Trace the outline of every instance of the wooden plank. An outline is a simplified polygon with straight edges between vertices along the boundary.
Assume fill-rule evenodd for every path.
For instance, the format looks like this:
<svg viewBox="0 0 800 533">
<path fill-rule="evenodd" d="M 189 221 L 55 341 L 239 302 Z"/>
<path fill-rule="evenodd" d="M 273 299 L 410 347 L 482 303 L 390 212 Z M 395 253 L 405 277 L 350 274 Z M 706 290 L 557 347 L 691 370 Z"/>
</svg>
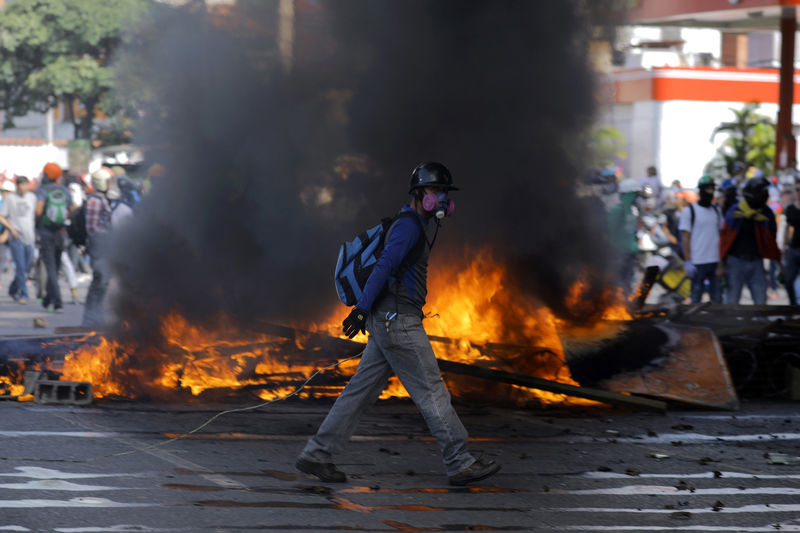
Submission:
<svg viewBox="0 0 800 533">
<path fill-rule="evenodd" d="M 437 358 L 441 370 L 445 372 L 476 377 L 493 381 L 511 384 L 575 397 L 579 397 L 614 405 L 660 412 L 666 412 L 667 404 L 662 401 L 628 395 L 602 390 L 570 385 L 531 376 L 484 368 Z M 305 333 L 289 327 L 273 324 L 261 323 L 271 334 L 278 334 L 287 338 L 292 338 L 298 333 Z M 332 337 L 341 348 L 352 354 L 364 348 L 364 344 Z M 529 351 L 551 351 L 545 347 L 528 347 L 490 343 L 485 345 L 497 348 L 524 350 Z M 429 336 L 433 341 L 440 342 L 456 343 L 456 340 L 445 337 Z M 479 343 L 474 344 L 479 347 L 484 346 Z"/>
<path fill-rule="evenodd" d="M 662 401 L 622 394 L 596 389 L 571 385 L 525 375 L 490 369 L 486 369 L 471 365 L 441 359 L 437 359 L 440 369 L 444 372 L 470 376 L 519 386 L 588 399 L 613 405 L 662 412 L 666 412 L 667 404 Z"/>
</svg>

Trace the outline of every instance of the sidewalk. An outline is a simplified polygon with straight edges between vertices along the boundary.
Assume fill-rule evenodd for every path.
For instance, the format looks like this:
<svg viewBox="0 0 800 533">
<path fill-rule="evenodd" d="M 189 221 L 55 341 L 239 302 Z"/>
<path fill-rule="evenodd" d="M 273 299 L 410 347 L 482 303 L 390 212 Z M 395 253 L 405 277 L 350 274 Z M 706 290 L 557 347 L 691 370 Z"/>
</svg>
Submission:
<svg viewBox="0 0 800 533">
<path fill-rule="evenodd" d="M 65 279 L 61 275 L 59 282 L 62 297 L 64 314 L 59 314 L 46 311 L 35 297 L 36 293 L 36 284 L 30 281 L 28 283 L 29 298 L 27 304 L 22 305 L 12 300 L 8 293 L 8 288 L 14 276 L 14 266 L 9 264 L 7 272 L 0 271 L 0 282 L 3 286 L 0 290 L 0 336 L 39 336 L 53 334 L 56 327 L 69 326 L 79 326 L 83 320 L 83 304 L 73 304 L 71 294 Z M 78 290 L 81 303 L 85 301 L 87 290 L 91 280 L 91 275 L 78 274 Z M 37 316 L 47 321 L 47 326 L 43 328 L 34 327 L 34 320 Z"/>
</svg>

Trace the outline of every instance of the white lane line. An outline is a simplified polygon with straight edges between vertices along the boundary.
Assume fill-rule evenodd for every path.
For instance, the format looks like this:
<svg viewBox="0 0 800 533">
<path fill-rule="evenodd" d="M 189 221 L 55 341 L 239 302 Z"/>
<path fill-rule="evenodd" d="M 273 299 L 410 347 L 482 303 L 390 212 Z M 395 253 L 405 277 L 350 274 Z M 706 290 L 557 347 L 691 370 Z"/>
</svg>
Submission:
<svg viewBox="0 0 800 533">
<path fill-rule="evenodd" d="M 763 414 L 730 415 L 698 414 L 681 414 L 681 419 L 698 419 L 721 420 L 737 421 L 748 420 L 781 419 L 791 419 L 800 418 L 800 415 L 796 414 L 768 414 Z"/>
<path fill-rule="evenodd" d="M 0 431 L 0 437 L 59 437 L 82 438 L 110 438 L 118 436 L 118 433 L 108 432 L 93 432 L 55 431 Z"/>
<path fill-rule="evenodd" d="M 89 473 L 69 473 L 53 469 L 29 466 L 14 467 L 19 473 L 0 473 L 1 477 L 22 477 L 36 479 L 82 479 L 111 477 L 115 478 L 124 477 L 142 477 L 142 474 L 134 473 L 119 473 L 111 474 Z"/>
<path fill-rule="evenodd" d="M 150 507 L 158 504 L 140 503 L 127 503 L 117 502 L 104 498 L 79 497 L 68 500 L 40 499 L 0 500 L 0 509 L 7 508 L 98 508 L 143 507 Z"/>
<path fill-rule="evenodd" d="M 672 527 L 654 526 L 608 526 L 586 525 L 560 526 L 557 529 L 561 531 L 566 530 L 589 531 L 696 531 L 719 532 L 744 533 L 754 533 L 782 531 L 799 532 L 800 526 L 791 524 L 784 524 L 780 523 L 757 527 L 733 526 L 713 526 L 685 525 Z"/>
<path fill-rule="evenodd" d="M 71 491 L 95 491 L 118 490 L 126 490 L 126 488 L 97 485 L 83 485 L 62 480 L 47 479 L 49 480 L 33 480 L 22 483 L 14 483 L 0 484 L 0 489 L 29 490 L 48 490 Z"/>
<path fill-rule="evenodd" d="M 609 472 L 601 472 L 587 472 L 568 477 L 595 479 L 630 479 L 634 477 L 643 478 L 673 478 L 680 479 L 684 478 L 701 479 L 713 479 L 718 476 L 713 472 L 687 474 L 667 473 L 643 473 L 633 476 L 621 473 Z M 754 474 L 738 472 L 725 472 L 719 472 L 720 478 L 753 479 L 800 479 L 800 474 Z"/>
<path fill-rule="evenodd" d="M 689 512 L 693 514 L 714 513 L 718 514 L 733 513 L 765 513 L 788 512 L 796 512 L 800 511 L 800 504 L 757 504 L 738 507 L 724 507 L 716 511 L 710 508 L 650 509 L 626 508 L 596 508 L 592 507 L 564 508 L 547 508 L 542 510 L 554 512 L 577 512 L 600 513 L 624 513 L 647 514 L 671 514 L 677 511 Z"/>
<path fill-rule="evenodd" d="M 25 532 L 32 531 L 29 529 L 21 526 L 9 525 L 7 526 L 0 526 L 0 531 L 12 531 Z"/>
<path fill-rule="evenodd" d="M 668 494 L 721 495 L 752 495 L 757 494 L 780 495 L 800 495 L 800 488 L 774 487 L 747 488 L 743 489 L 732 487 L 704 488 L 697 488 L 693 491 L 681 490 L 672 486 L 648 485 L 627 485 L 629 486 L 592 489 L 569 490 L 555 489 L 550 489 L 548 494 L 595 495 L 655 495 Z"/>
<path fill-rule="evenodd" d="M 800 433 L 795 433 L 764 433 L 729 435 L 710 435 L 695 433 L 668 433 L 651 436 L 644 435 L 633 437 L 613 437 L 618 442 L 624 443 L 661 444 L 679 441 L 683 443 L 691 443 L 717 441 L 733 442 L 772 441 L 783 441 L 800 440 Z"/>
<path fill-rule="evenodd" d="M 135 533 L 148 533 L 174 531 L 186 531 L 186 529 L 177 529 L 151 528 L 146 526 L 136 525 L 126 525 L 104 526 L 75 527 L 73 528 L 54 528 L 54 531 L 61 533 Z"/>
</svg>

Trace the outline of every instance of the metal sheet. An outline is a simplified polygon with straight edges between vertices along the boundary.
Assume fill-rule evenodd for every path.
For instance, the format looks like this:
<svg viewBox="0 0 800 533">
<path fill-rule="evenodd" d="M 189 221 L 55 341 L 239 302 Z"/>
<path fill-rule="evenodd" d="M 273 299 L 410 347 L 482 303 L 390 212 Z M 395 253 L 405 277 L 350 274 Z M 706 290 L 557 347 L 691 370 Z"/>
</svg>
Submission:
<svg viewBox="0 0 800 533">
<path fill-rule="evenodd" d="M 662 323 L 659 327 L 668 329 L 677 336 L 678 342 L 667 357 L 663 357 L 637 370 L 619 374 L 599 382 L 598 386 L 616 392 L 624 392 L 647 395 L 701 406 L 724 409 L 739 409 L 739 401 L 718 340 L 711 329 Z"/>
</svg>

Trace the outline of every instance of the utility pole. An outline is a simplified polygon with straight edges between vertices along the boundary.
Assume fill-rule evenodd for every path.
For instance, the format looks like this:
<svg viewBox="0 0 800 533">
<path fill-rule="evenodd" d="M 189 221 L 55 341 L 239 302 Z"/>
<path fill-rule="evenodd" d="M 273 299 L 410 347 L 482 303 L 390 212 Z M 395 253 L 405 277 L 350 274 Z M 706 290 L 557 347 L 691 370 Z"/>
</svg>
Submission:
<svg viewBox="0 0 800 533">
<path fill-rule="evenodd" d="M 794 85 L 794 60 L 795 34 L 797 30 L 796 7 L 783 7 L 780 25 L 781 35 L 781 56 L 779 94 L 779 108 L 776 132 L 776 146 L 774 166 L 775 171 L 795 167 L 796 141 L 793 134 L 792 109 L 794 97 L 793 93 Z"/>
</svg>

